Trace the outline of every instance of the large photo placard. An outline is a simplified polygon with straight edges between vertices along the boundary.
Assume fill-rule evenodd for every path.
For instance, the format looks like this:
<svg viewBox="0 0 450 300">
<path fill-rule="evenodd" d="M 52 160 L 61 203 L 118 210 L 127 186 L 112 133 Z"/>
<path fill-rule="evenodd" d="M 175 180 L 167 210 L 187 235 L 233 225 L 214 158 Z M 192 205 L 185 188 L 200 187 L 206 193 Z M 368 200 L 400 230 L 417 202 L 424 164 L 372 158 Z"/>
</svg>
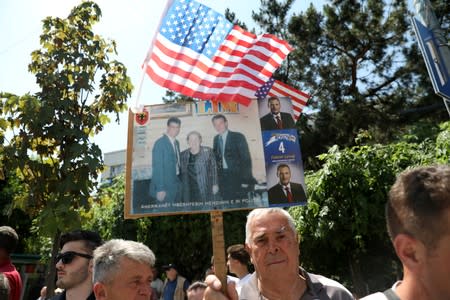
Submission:
<svg viewBox="0 0 450 300">
<path fill-rule="evenodd" d="M 259 116 L 258 102 L 254 100 L 248 107 L 232 102 L 219 102 L 205 101 L 147 106 L 142 113 L 134 114 L 130 112 L 127 159 L 125 216 L 129 218 L 154 215 L 208 212 L 215 210 L 226 210 L 249 209 L 268 206 L 266 174 L 266 166 Z"/>
</svg>

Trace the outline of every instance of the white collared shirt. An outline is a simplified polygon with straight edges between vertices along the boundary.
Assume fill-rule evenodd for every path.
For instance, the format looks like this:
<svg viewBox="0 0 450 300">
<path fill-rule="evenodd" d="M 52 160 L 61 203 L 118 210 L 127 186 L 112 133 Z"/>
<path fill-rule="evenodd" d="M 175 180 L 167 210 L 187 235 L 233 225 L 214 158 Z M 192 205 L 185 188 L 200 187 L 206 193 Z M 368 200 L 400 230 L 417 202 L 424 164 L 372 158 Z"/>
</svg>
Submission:
<svg viewBox="0 0 450 300">
<path fill-rule="evenodd" d="M 291 187 L 290 182 L 286 185 L 283 185 L 280 181 L 280 184 L 282 187 L 284 194 L 287 196 L 286 186 L 288 188 L 291 193 L 292 193 L 292 191 Z"/>
<path fill-rule="evenodd" d="M 227 169 L 228 167 L 225 158 L 224 154 L 225 150 L 226 140 L 227 140 L 228 130 L 226 130 L 223 134 L 219 135 L 222 137 L 222 142 L 223 152 L 221 153 L 222 159 L 222 165 L 224 169 Z"/>
<path fill-rule="evenodd" d="M 176 175 L 179 175 L 180 171 L 179 165 L 180 163 L 180 155 L 175 145 L 177 139 L 172 137 L 166 133 L 165 134 L 169 139 L 173 147 L 177 162 L 176 167 Z"/>
</svg>

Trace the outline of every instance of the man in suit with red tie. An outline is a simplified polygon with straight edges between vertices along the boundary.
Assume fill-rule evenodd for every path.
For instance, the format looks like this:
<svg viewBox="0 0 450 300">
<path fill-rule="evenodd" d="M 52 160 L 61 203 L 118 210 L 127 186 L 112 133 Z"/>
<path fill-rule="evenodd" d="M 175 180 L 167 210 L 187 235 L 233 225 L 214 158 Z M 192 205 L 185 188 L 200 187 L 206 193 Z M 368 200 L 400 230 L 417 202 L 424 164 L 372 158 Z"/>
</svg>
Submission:
<svg viewBox="0 0 450 300">
<path fill-rule="evenodd" d="M 301 184 L 292 182 L 290 181 L 291 177 L 291 173 L 290 168 L 287 164 L 279 164 L 277 168 L 277 177 L 279 178 L 279 182 L 268 190 L 268 194 L 269 204 L 279 204 L 299 202 L 306 202 L 306 195 L 303 188 Z"/>
<path fill-rule="evenodd" d="M 291 129 L 295 128 L 295 124 L 291 114 L 279 111 L 281 110 L 281 104 L 279 99 L 275 96 L 268 98 L 268 106 L 271 112 L 260 118 L 261 128 L 262 131 L 268 130 Z"/>
</svg>

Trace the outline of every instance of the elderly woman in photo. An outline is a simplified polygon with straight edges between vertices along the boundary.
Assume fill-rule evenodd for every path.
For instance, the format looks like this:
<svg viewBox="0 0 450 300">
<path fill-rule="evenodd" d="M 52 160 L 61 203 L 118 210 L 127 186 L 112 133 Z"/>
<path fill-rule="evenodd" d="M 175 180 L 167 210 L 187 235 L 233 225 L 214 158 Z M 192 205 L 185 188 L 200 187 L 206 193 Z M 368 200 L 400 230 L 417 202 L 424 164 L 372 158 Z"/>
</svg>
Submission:
<svg viewBox="0 0 450 300">
<path fill-rule="evenodd" d="M 196 201 L 209 201 L 215 199 L 216 195 L 218 192 L 218 176 L 216 162 L 212 148 L 204 146 L 201 146 L 202 140 L 201 134 L 196 131 L 191 131 L 187 136 L 187 140 L 189 148 L 181 152 L 180 159 L 181 163 L 180 167 L 181 171 L 181 177 L 183 188 L 183 202 Z"/>
</svg>

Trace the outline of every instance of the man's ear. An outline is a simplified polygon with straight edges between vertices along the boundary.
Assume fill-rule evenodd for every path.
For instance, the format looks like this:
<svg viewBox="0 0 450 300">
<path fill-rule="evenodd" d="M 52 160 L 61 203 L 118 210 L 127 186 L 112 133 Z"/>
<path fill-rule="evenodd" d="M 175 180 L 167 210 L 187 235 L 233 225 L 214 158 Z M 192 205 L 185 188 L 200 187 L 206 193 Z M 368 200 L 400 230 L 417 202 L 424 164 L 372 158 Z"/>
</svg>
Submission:
<svg viewBox="0 0 450 300">
<path fill-rule="evenodd" d="M 426 253 L 426 249 L 424 244 L 420 241 L 414 238 L 407 234 L 398 234 L 394 239 L 393 244 L 397 255 L 400 260 L 405 268 L 412 272 L 416 271 L 420 267 L 424 260 Z"/>
<path fill-rule="evenodd" d="M 92 277 L 93 271 L 93 262 L 92 258 L 89 262 L 88 269 L 89 275 L 91 275 Z"/>
<path fill-rule="evenodd" d="M 93 287 L 93 291 L 97 300 L 100 300 L 107 299 L 107 292 L 104 284 L 100 282 L 96 282 Z"/>
</svg>

